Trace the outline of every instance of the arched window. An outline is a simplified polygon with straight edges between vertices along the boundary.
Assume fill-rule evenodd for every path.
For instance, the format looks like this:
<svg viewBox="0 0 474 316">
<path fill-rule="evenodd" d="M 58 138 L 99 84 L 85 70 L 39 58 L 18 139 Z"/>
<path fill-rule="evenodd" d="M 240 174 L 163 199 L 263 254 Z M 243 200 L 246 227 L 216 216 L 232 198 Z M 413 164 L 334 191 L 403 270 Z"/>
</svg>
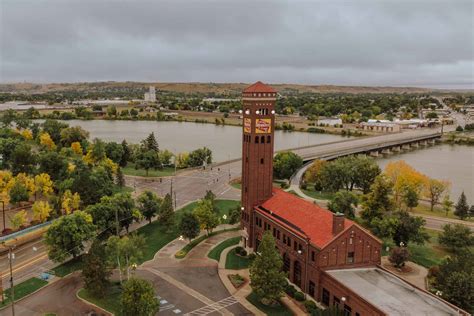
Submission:
<svg viewBox="0 0 474 316">
<path fill-rule="evenodd" d="M 271 136 L 267 136 L 267 143 L 271 143 Z"/>
<path fill-rule="evenodd" d="M 261 143 L 263 143 L 264 145 L 265 141 L 265 136 L 261 136 Z"/>
<path fill-rule="evenodd" d="M 259 137 L 257 136 L 255 136 L 255 143 L 259 143 Z"/>
</svg>

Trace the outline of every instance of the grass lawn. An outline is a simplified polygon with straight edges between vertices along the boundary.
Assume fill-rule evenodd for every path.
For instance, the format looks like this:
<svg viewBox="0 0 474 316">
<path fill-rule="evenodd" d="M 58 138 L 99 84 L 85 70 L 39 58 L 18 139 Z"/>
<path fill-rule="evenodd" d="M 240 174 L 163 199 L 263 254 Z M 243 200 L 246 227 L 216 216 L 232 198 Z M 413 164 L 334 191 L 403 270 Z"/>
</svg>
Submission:
<svg viewBox="0 0 474 316">
<path fill-rule="evenodd" d="M 302 189 L 303 192 L 307 195 L 315 199 L 322 200 L 332 200 L 334 193 L 332 192 L 315 191 L 315 190 L 311 188 L 312 189 Z M 309 188 L 310 188 L 309 184 L 308 187 Z"/>
<path fill-rule="evenodd" d="M 133 163 L 128 163 L 127 166 L 122 168 L 122 172 L 126 175 L 136 176 L 147 177 L 145 169 L 135 169 L 135 164 Z M 160 177 L 174 175 L 174 171 L 175 171 L 174 167 L 164 167 L 164 168 L 160 170 L 150 169 L 148 173 L 148 177 Z"/>
<path fill-rule="evenodd" d="M 52 269 L 55 273 L 56 276 L 63 277 L 75 271 L 83 269 L 82 268 L 82 257 L 80 256 L 78 257 L 70 260 L 59 265 Z"/>
<path fill-rule="evenodd" d="M 409 260 L 414 262 L 427 268 L 435 265 L 439 265 L 448 254 L 449 256 L 449 252 L 441 246 L 438 242 L 438 238 L 439 232 L 432 230 L 426 230 L 430 236 L 430 240 L 423 245 L 418 245 L 411 242 L 408 246 L 411 255 Z M 388 246 L 393 247 L 394 245 L 392 240 L 384 239 L 383 251 L 383 255 L 388 255 L 385 248 Z"/>
<path fill-rule="evenodd" d="M 235 227 L 237 228 L 225 229 L 217 231 L 214 231 L 208 235 L 207 234 L 200 236 L 200 237 L 193 240 L 182 248 L 182 249 L 175 254 L 175 258 L 180 259 L 184 258 L 193 248 L 206 239 L 216 235 L 230 231 L 236 231 L 240 229 L 240 227 Z"/>
<path fill-rule="evenodd" d="M 15 302 L 22 298 L 34 292 L 39 289 L 48 284 L 48 282 L 34 277 L 25 281 L 14 286 Z M 8 289 L 5 292 L 5 301 L 0 304 L 0 306 L 4 306 L 10 304 L 11 300 L 10 294 L 12 290 Z"/>
<path fill-rule="evenodd" d="M 236 245 L 238 244 L 241 238 L 239 237 L 233 237 L 222 242 L 213 248 L 211 250 L 208 254 L 208 257 L 217 261 L 219 261 L 222 251 L 227 248 L 231 246 Z"/>
<path fill-rule="evenodd" d="M 155 221 L 138 229 L 138 233 L 143 235 L 146 239 L 146 247 L 144 250 L 144 257 L 137 263 L 139 264 L 152 259 L 156 253 L 158 251 L 167 244 L 173 240 L 179 237 L 179 231 L 176 224 L 173 228 L 165 227 L 156 221 Z M 230 210 L 234 209 L 239 203 L 238 201 L 228 200 L 216 200 L 216 206 L 218 207 L 220 215 L 228 215 Z M 175 222 L 179 223 L 181 218 L 184 213 L 192 212 L 198 203 L 194 201 L 176 212 Z M 222 216 L 220 216 L 222 221 L 223 221 Z"/>
<path fill-rule="evenodd" d="M 246 257 L 242 257 L 237 255 L 234 247 L 227 255 L 226 260 L 226 264 L 225 268 L 228 269 L 238 270 L 239 269 L 248 269 L 252 260 Z"/>
<path fill-rule="evenodd" d="M 442 208 L 435 206 L 435 207 L 433 211 L 430 210 L 430 206 L 423 203 L 421 203 L 410 212 L 417 214 L 420 214 L 438 217 L 454 219 L 459 219 L 458 217 L 454 215 L 453 211 L 449 212 L 447 216 L 445 212 L 440 209 Z M 474 222 L 474 218 L 470 218 L 465 220 L 466 221 Z"/>
<path fill-rule="evenodd" d="M 287 307 L 282 304 L 279 305 L 274 307 L 265 305 L 261 303 L 259 297 L 253 292 L 248 296 L 246 298 L 247 300 L 256 307 L 267 315 L 278 316 L 287 316 L 293 315 L 292 313 Z"/>
<path fill-rule="evenodd" d="M 239 190 L 241 190 L 241 182 L 231 182 L 230 185 L 235 188 Z"/>
<path fill-rule="evenodd" d="M 78 296 L 116 315 L 121 315 L 121 310 L 120 297 L 122 290 L 119 283 L 110 283 L 103 298 L 97 298 L 91 295 L 86 289 L 82 289 L 78 291 Z"/>
</svg>

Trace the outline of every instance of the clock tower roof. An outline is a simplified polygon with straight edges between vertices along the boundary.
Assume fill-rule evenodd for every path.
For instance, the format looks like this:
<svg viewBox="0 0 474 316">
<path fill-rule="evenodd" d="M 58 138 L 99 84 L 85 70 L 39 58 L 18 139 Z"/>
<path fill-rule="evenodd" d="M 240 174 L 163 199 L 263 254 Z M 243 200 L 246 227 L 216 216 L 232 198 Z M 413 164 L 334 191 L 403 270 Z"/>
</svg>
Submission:
<svg viewBox="0 0 474 316">
<path fill-rule="evenodd" d="M 243 93 L 274 93 L 278 92 L 268 85 L 265 84 L 260 81 L 257 81 L 257 82 L 251 85 L 245 89 L 244 88 Z"/>
</svg>

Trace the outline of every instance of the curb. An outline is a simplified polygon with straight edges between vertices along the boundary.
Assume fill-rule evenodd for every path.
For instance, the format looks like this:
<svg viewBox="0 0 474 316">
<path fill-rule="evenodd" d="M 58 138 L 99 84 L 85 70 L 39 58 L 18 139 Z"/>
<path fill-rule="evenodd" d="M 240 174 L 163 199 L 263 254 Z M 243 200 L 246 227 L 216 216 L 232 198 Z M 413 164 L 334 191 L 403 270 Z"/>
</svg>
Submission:
<svg viewBox="0 0 474 316">
<path fill-rule="evenodd" d="M 80 297 L 78 293 L 79 293 L 80 290 L 84 289 L 83 287 L 76 292 L 76 298 L 77 298 L 84 303 L 88 305 L 90 305 L 100 310 L 106 314 L 107 315 L 116 315 L 95 304 L 87 300 Z"/>
</svg>

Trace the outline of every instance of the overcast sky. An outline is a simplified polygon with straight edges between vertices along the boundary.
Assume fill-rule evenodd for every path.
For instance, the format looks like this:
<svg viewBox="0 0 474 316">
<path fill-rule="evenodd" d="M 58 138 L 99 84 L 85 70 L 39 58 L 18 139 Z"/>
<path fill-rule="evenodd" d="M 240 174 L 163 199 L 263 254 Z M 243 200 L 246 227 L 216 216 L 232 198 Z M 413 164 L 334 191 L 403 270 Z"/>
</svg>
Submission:
<svg viewBox="0 0 474 316">
<path fill-rule="evenodd" d="M 340 1 L 236 1 L 182 1 L 44 0 L 0 0 L 1 11 L 0 26 L 1 57 L 0 82 L 67 82 L 112 80 L 116 81 L 203 82 L 252 82 L 258 80 L 275 83 L 414 86 L 456 88 L 473 88 L 474 52 L 473 1 L 452 0 Z"/>
</svg>

